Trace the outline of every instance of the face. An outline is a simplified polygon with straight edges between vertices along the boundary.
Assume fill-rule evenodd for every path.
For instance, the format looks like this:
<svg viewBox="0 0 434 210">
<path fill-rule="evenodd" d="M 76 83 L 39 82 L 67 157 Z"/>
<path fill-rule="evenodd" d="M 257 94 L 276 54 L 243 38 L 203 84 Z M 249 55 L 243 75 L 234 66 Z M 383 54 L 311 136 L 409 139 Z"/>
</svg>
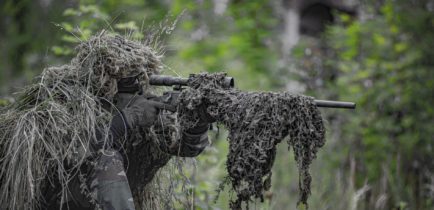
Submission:
<svg viewBox="0 0 434 210">
<path fill-rule="evenodd" d="M 126 77 L 119 80 L 117 84 L 118 93 L 129 93 L 133 94 L 136 93 L 140 93 L 142 90 L 142 86 L 139 81 L 139 77 L 137 76 L 133 76 L 129 77 Z"/>
<path fill-rule="evenodd" d="M 142 91 L 142 89 L 137 76 L 133 76 L 131 77 L 127 77 L 120 79 L 117 83 L 117 90 L 118 90 L 114 98 L 114 102 L 117 108 L 123 108 L 128 104 L 129 98 L 131 98 Z"/>
</svg>

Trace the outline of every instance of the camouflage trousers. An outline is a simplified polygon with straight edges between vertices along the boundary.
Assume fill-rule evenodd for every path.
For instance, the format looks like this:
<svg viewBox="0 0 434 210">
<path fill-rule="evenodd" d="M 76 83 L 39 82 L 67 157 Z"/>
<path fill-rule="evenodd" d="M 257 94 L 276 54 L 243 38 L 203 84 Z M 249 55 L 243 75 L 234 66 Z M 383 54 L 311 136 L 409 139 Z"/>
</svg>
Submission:
<svg viewBox="0 0 434 210">
<path fill-rule="evenodd" d="M 81 182 L 77 180 L 71 182 L 69 188 L 70 196 L 68 196 L 68 200 L 62 205 L 64 209 L 69 209 L 73 210 L 77 209 L 86 210 L 100 209 L 105 210 L 135 210 L 134 203 L 132 195 L 124 167 L 122 155 L 118 151 L 112 150 L 107 150 L 103 151 L 101 150 L 93 168 L 89 169 L 89 176 L 86 182 L 86 189 L 90 192 L 86 193 L 83 193 L 83 187 L 79 187 Z"/>
</svg>

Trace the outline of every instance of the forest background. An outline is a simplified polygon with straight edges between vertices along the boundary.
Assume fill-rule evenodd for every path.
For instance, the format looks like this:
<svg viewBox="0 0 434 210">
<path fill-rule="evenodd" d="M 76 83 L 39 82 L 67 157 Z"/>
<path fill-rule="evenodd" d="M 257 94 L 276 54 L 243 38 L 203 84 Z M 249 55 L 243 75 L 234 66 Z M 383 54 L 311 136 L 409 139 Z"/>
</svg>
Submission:
<svg viewBox="0 0 434 210">
<path fill-rule="evenodd" d="M 47 66 L 67 63 L 73 54 L 73 47 L 80 41 L 103 29 L 141 39 L 145 35 L 157 31 L 165 53 L 164 60 L 167 74 L 186 76 L 190 73 L 206 71 L 211 72 L 224 71 L 235 78 L 237 87 L 243 90 L 259 90 L 288 91 L 310 95 L 320 99 L 352 101 L 357 103 L 357 110 L 321 109 L 327 128 L 327 143 L 320 152 L 311 169 L 313 175 L 312 192 L 309 202 L 311 209 L 434 209 L 434 203 L 434 25 L 434 0 L 369 0 L 353 1 L 351 12 L 331 7 L 331 3 L 340 1 L 309 1 L 328 6 L 331 17 L 319 22 L 325 26 L 313 34 L 308 31 L 293 39 L 291 28 L 286 20 L 297 0 L 166 0 L 162 1 L 154 0 L 1 0 L 0 8 L 0 104 L 4 105 L 13 100 L 12 94 L 28 83 Z M 225 175 L 225 162 L 228 146 L 224 136 L 225 131 L 213 134 L 213 144 L 197 160 L 197 167 L 191 170 L 189 191 L 193 192 L 196 209 L 227 209 L 229 192 L 224 193 L 215 202 L 216 190 Z M 279 150 L 273 170 L 273 183 L 264 203 L 255 202 L 256 209 L 294 209 L 298 198 L 298 174 L 291 155 L 283 145 Z M 297 31 L 301 28 L 291 27 Z"/>
</svg>

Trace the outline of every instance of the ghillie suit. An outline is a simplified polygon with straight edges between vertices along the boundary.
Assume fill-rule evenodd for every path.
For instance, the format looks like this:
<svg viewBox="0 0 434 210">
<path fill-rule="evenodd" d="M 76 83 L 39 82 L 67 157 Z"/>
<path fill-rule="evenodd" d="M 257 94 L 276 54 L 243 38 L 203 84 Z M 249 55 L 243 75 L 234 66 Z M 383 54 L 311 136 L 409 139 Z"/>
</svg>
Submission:
<svg viewBox="0 0 434 210">
<path fill-rule="evenodd" d="M 148 76 L 159 73 L 162 68 L 161 56 L 145 43 L 133 42 L 119 36 L 109 35 L 104 31 L 82 43 L 76 49 L 78 54 L 72 60 L 70 64 L 58 67 L 49 67 L 44 70 L 36 83 L 23 89 L 15 103 L 0 112 L 0 197 L 1 209 L 39 209 L 44 202 L 44 195 L 46 191 L 57 186 L 61 188 L 58 196 L 62 200 L 68 200 L 68 184 L 75 176 L 86 177 L 81 168 L 90 164 L 95 152 L 91 145 L 100 144 L 110 148 L 111 139 L 108 133 L 110 123 L 114 110 L 103 106 L 113 107 L 113 99 L 117 91 L 117 83 L 120 78 L 137 75 L 145 91 L 147 90 Z M 146 184 L 153 178 L 142 174 L 150 170 L 153 177 L 155 172 L 169 160 L 171 156 L 159 150 L 161 142 L 168 145 L 177 132 L 170 117 L 163 124 L 159 124 L 146 131 L 137 132 L 137 141 L 131 142 L 125 142 L 121 146 L 128 156 L 129 176 L 136 176 L 140 179 L 132 181 L 131 186 L 135 201 L 141 209 L 153 205 L 143 200 L 147 196 L 162 200 L 156 194 L 146 196 Z M 164 140 L 156 138 L 161 131 L 164 127 Z M 86 188 L 82 182 L 82 191 L 86 192 Z M 150 165 L 153 161 L 159 164 Z"/>
<path fill-rule="evenodd" d="M 231 202 L 230 207 L 234 209 L 241 209 L 244 201 L 248 209 L 248 202 L 255 198 L 263 199 L 263 193 L 271 187 L 271 169 L 273 165 L 276 153 L 276 145 L 289 135 L 287 144 L 293 148 L 299 172 L 300 202 L 307 205 L 307 199 L 310 193 L 311 177 L 308 170 L 312 161 L 316 156 L 317 150 L 325 144 L 325 131 L 320 113 L 314 103 L 313 98 L 299 95 L 294 95 L 284 92 L 280 93 L 262 92 L 243 92 L 232 89 L 224 89 L 221 83 L 226 74 L 200 74 L 190 81 L 190 89 L 183 92 L 180 97 L 179 116 L 182 125 L 191 125 L 195 123 L 194 113 L 197 108 L 203 106 L 207 107 L 206 112 L 229 130 L 229 152 L 227 162 L 228 179 L 237 195 L 237 199 Z"/>
</svg>

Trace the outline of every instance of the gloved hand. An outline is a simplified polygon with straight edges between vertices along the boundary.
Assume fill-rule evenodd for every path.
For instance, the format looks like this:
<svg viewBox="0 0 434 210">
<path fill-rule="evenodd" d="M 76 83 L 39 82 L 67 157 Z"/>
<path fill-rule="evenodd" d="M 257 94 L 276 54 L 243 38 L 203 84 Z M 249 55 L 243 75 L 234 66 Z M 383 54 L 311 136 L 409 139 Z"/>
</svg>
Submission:
<svg viewBox="0 0 434 210">
<path fill-rule="evenodd" d="M 177 104 L 178 98 L 181 93 L 180 91 L 167 91 L 161 96 L 155 97 L 155 100 L 158 101 L 163 102 L 167 105 L 169 109 L 166 109 L 175 112 Z M 195 110 L 194 111 L 192 110 L 199 119 L 201 124 L 206 123 L 212 123 L 216 121 L 212 116 L 208 114 L 206 109 L 207 107 L 203 104 Z"/>
<path fill-rule="evenodd" d="M 216 122 L 216 119 L 211 116 L 207 111 L 207 107 L 206 106 L 202 104 L 198 109 L 198 114 L 201 121 L 205 123 L 212 123 Z"/>
<path fill-rule="evenodd" d="M 152 126 L 158 118 L 159 109 L 165 106 L 163 103 L 155 101 L 149 100 L 142 96 L 135 96 L 129 103 L 126 107 L 122 109 L 123 115 L 127 124 L 130 129 L 137 127 L 143 127 L 147 128 Z"/>
</svg>

